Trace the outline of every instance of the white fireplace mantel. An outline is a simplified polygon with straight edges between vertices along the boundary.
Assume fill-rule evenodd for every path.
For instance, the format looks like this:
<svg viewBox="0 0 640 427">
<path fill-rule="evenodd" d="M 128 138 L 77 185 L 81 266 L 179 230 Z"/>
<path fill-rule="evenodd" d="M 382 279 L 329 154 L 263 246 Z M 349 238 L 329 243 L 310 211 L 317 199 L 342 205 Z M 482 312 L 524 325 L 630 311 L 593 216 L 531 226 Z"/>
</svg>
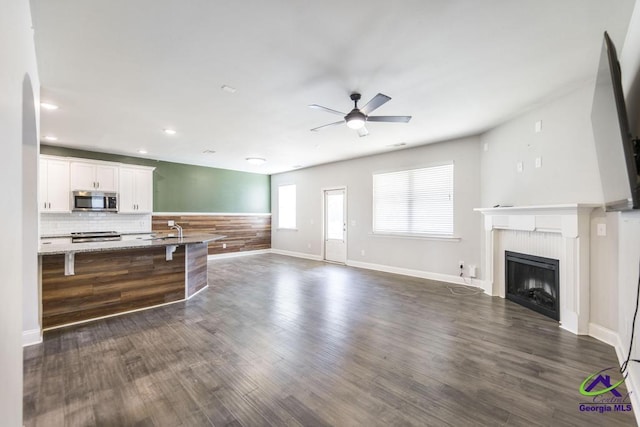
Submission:
<svg viewBox="0 0 640 427">
<path fill-rule="evenodd" d="M 589 320 L 589 264 L 590 214 L 592 210 L 601 205 L 587 204 L 564 204 L 558 205 L 482 208 L 474 209 L 484 215 L 485 247 L 484 269 L 486 276 L 482 286 L 488 295 L 505 297 L 505 250 L 558 259 L 560 275 L 559 291 L 560 299 L 560 326 L 576 334 L 588 334 Z"/>
</svg>

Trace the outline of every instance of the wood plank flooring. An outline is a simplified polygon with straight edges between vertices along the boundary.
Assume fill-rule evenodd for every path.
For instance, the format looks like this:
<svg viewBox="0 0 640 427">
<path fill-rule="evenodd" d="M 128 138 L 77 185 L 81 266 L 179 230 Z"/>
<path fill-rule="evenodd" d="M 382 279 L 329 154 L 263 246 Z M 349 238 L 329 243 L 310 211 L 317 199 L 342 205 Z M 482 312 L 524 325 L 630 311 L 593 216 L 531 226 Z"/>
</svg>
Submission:
<svg viewBox="0 0 640 427">
<path fill-rule="evenodd" d="M 385 426 L 393 425 L 440 426 L 508 426 L 635 425 L 633 413 L 580 413 L 577 406 L 583 399 L 577 389 L 587 375 L 618 363 L 613 348 L 589 337 L 579 337 L 558 328 L 557 323 L 509 301 L 468 292 L 443 283 L 269 254 L 208 262 L 210 287 L 189 301 L 46 333 L 42 344 L 24 349 L 24 417 L 26 426 Z"/>
</svg>

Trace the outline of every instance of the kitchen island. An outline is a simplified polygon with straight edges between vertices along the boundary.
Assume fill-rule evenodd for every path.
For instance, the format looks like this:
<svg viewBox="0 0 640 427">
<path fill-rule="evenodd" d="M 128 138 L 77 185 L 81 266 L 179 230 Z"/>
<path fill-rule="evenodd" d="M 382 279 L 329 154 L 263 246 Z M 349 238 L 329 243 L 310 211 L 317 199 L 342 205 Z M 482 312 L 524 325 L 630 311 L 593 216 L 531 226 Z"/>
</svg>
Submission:
<svg viewBox="0 0 640 427">
<path fill-rule="evenodd" d="M 40 245 L 39 252 L 42 304 L 42 325 L 44 330 L 184 300 L 190 298 L 207 286 L 207 252 L 208 242 L 224 238 L 224 236 L 211 234 L 192 234 L 181 238 L 165 236 L 152 236 L 114 241 L 82 243 L 71 243 L 61 239 L 57 242 L 53 239 L 43 241 Z"/>
</svg>

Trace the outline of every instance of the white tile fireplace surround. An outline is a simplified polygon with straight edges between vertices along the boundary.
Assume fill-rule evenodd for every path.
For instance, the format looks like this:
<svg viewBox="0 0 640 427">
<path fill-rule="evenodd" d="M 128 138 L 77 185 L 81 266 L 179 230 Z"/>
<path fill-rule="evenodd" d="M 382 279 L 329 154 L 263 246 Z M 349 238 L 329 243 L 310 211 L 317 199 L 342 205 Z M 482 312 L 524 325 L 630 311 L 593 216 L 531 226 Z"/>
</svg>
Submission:
<svg viewBox="0 0 640 427">
<path fill-rule="evenodd" d="M 563 205 L 489 208 L 476 210 L 484 215 L 485 244 L 485 255 L 484 270 L 487 276 L 482 283 L 485 293 L 495 296 L 505 297 L 505 251 L 512 251 L 559 260 L 559 281 L 560 327 L 576 334 L 588 334 L 590 303 L 589 265 L 590 213 L 598 205 L 575 204 Z"/>
</svg>

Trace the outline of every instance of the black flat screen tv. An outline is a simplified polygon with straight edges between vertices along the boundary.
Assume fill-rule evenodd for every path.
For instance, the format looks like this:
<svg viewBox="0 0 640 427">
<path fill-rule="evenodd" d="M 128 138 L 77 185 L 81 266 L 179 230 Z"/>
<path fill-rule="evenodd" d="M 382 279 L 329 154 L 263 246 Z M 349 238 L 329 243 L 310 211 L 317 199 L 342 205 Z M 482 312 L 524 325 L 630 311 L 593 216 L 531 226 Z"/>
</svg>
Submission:
<svg viewBox="0 0 640 427">
<path fill-rule="evenodd" d="M 591 118 L 605 206 L 606 211 L 618 211 L 636 209 L 640 209 L 640 159 L 638 155 L 639 145 L 633 138 L 630 131 L 621 80 L 621 71 L 615 47 L 608 34 L 604 32 L 604 39 L 598 71 L 592 108 Z"/>
</svg>

